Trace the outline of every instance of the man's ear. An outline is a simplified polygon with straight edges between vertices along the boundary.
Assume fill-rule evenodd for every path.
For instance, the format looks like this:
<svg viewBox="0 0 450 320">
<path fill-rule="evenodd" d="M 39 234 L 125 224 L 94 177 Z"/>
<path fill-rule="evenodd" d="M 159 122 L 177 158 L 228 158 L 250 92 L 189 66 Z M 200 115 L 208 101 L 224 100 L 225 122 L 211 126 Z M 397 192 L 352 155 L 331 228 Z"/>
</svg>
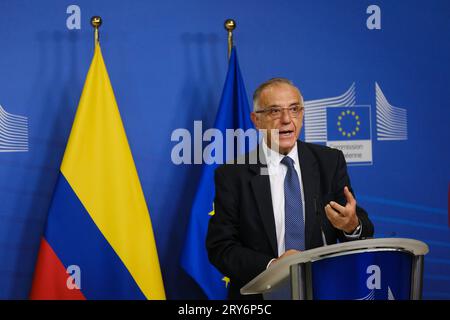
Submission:
<svg viewBox="0 0 450 320">
<path fill-rule="evenodd" d="M 252 121 L 254 126 L 256 129 L 260 129 L 259 123 L 259 119 L 257 114 L 255 112 L 251 112 L 250 117 L 251 115 L 251 121 Z"/>
</svg>

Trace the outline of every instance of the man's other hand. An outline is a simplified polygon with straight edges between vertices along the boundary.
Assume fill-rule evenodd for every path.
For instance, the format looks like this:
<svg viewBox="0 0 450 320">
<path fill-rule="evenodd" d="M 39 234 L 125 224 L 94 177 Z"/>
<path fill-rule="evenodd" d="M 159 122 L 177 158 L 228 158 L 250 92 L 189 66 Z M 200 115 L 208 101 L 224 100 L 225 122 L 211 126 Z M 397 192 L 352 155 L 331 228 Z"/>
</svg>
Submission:
<svg viewBox="0 0 450 320">
<path fill-rule="evenodd" d="M 344 206 L 342 206 L 332 200 L 328 205 L 325 206 L 325 210 L 327 217 L 334 227 L 347 233 L 351 233 L 358 227 L 359 223 L 358 218 L 356 214 L 356 201 L 352 194 L 346 185 L 344 189 L 344 194 L 348 203 Z"/>
</svg>

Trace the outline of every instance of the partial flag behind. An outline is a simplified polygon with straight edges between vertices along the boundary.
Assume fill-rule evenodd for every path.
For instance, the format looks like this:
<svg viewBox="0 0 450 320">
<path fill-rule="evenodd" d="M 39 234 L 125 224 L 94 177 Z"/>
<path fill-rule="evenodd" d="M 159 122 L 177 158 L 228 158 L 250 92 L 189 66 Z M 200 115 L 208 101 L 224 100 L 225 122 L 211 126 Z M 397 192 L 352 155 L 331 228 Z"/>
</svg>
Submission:
<svg viewBox="0 0 450 320">
<path fill-rule="evenodd" d="M 221 274 L 215 267 L 211 265 L 208 259 L 205 243 L 209 219 L 214 213 L 213 203 L 215 194 L 214 181 L 214 171 L 218 165 L 216 164 L 204 164 L 202 174 L 193 205 L 181 262 L 182 266 L 191 277 L 197 282 L 209 299 L 225 299 L 227 296 L 227 287 L 230 280 L 226 276 Z M 246 130 L 253 127 L 250 117 L 250 109 L 246 92 L 239 65 L 235 47 L 233 47 L 230 56 L 227 74 L 214 126 L 221 131 L 225 138 L 225 129 L 241 129 Z"/>
<path fill-rule="evenodd" d="M 31 299 L 165 299 L 165 295 L 158 257 L 150 217 L 114 95 L 99 44 L 96 44 L 94 56 L 86 80 L 62 163 L 48 214 L 45 232 L 42 238 L 30 296 Z"/>
</svg>

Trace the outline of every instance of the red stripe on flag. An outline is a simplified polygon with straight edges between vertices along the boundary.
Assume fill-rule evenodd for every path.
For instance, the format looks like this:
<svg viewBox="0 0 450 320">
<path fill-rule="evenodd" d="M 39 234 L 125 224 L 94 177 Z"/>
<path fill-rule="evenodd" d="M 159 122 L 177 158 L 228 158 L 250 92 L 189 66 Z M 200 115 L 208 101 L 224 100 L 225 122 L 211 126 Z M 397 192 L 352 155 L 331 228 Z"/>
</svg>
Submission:
<svg viewBox="0 0 450 320">
<path fill-rule="evenodd" d="M 66 271 L 64 266 L 52 248 L 46 240 L 42 238 L 34 275 L 31 292 L 29 298 L 35 300 L 87 300 L 80 289 L 69 289 L 67 286 L 67 281 L 70 276 Z"/>
</svg>

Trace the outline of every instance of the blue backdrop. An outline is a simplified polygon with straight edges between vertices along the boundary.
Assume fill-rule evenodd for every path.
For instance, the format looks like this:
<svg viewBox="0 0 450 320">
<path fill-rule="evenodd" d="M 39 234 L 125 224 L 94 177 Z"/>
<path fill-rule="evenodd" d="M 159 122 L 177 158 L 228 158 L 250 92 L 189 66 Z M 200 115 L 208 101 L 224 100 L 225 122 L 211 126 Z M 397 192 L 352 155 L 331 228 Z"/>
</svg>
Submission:
<svg viewBox="0 0 450 320">
<path fill-rule="evenodd" d="M 204 131 L 213 125 L 227 68 L 227 42 L 223 22 L 232 16 L 238 23 L 234 34 L 242 73 L 249 95 L 259 83 L 275 76 L 288 77 L 300 86 L 307 104 L 325 111 L 332 105 L 351 106 L 370 106 L 370 143 L 371 159 L 359 165 L 350 165 L 350 174 L 359 204 L 367 209 L 375 225 L 376 237 L 408 237 L 425 241 L 431 248 L 425 260 L 424 299 L 450 299 L 450 233 L 448 212 L 450 172 L 450 3 L 445 0 L 376 1 L 377 10 L 367 9 L 374 1 L 329 0 L 237 1 L 180 0 L 162 1 L 50 1 L 0 0 L 0 103 L 4 121 L 15 127 L 17 135 L 10 148 L 0 145 L 0 298 L 26 298 L 30 288 L 35 260 L 57 174 L 82 88 L 93 53 L 93 33 L 89 23 L 91 15 L 101 15 L 104 21 L 100 30 L 102 49 L 151 215 L 167 296 L 171 299 L 204 299 L 202 292 L 181 268 L 179 262 L 191 206 L 199 179 L 201 165 L 174 165 L 171 161 L 171 150 L 176 143 L 170 140 L 172 131 L 178 128 L 193 130 L 194 120 L 202 120 Z M 327 128 L 319 128 L 316 135 L 307 111 L 305 120 L 306 140 L 327 143 Z M 80 8 L 80 29 L 69 29 L 73 16 L 66 11 L 71 4 Z M 0 139 L 10 138 L 0 131 Z"/>
</svg>

